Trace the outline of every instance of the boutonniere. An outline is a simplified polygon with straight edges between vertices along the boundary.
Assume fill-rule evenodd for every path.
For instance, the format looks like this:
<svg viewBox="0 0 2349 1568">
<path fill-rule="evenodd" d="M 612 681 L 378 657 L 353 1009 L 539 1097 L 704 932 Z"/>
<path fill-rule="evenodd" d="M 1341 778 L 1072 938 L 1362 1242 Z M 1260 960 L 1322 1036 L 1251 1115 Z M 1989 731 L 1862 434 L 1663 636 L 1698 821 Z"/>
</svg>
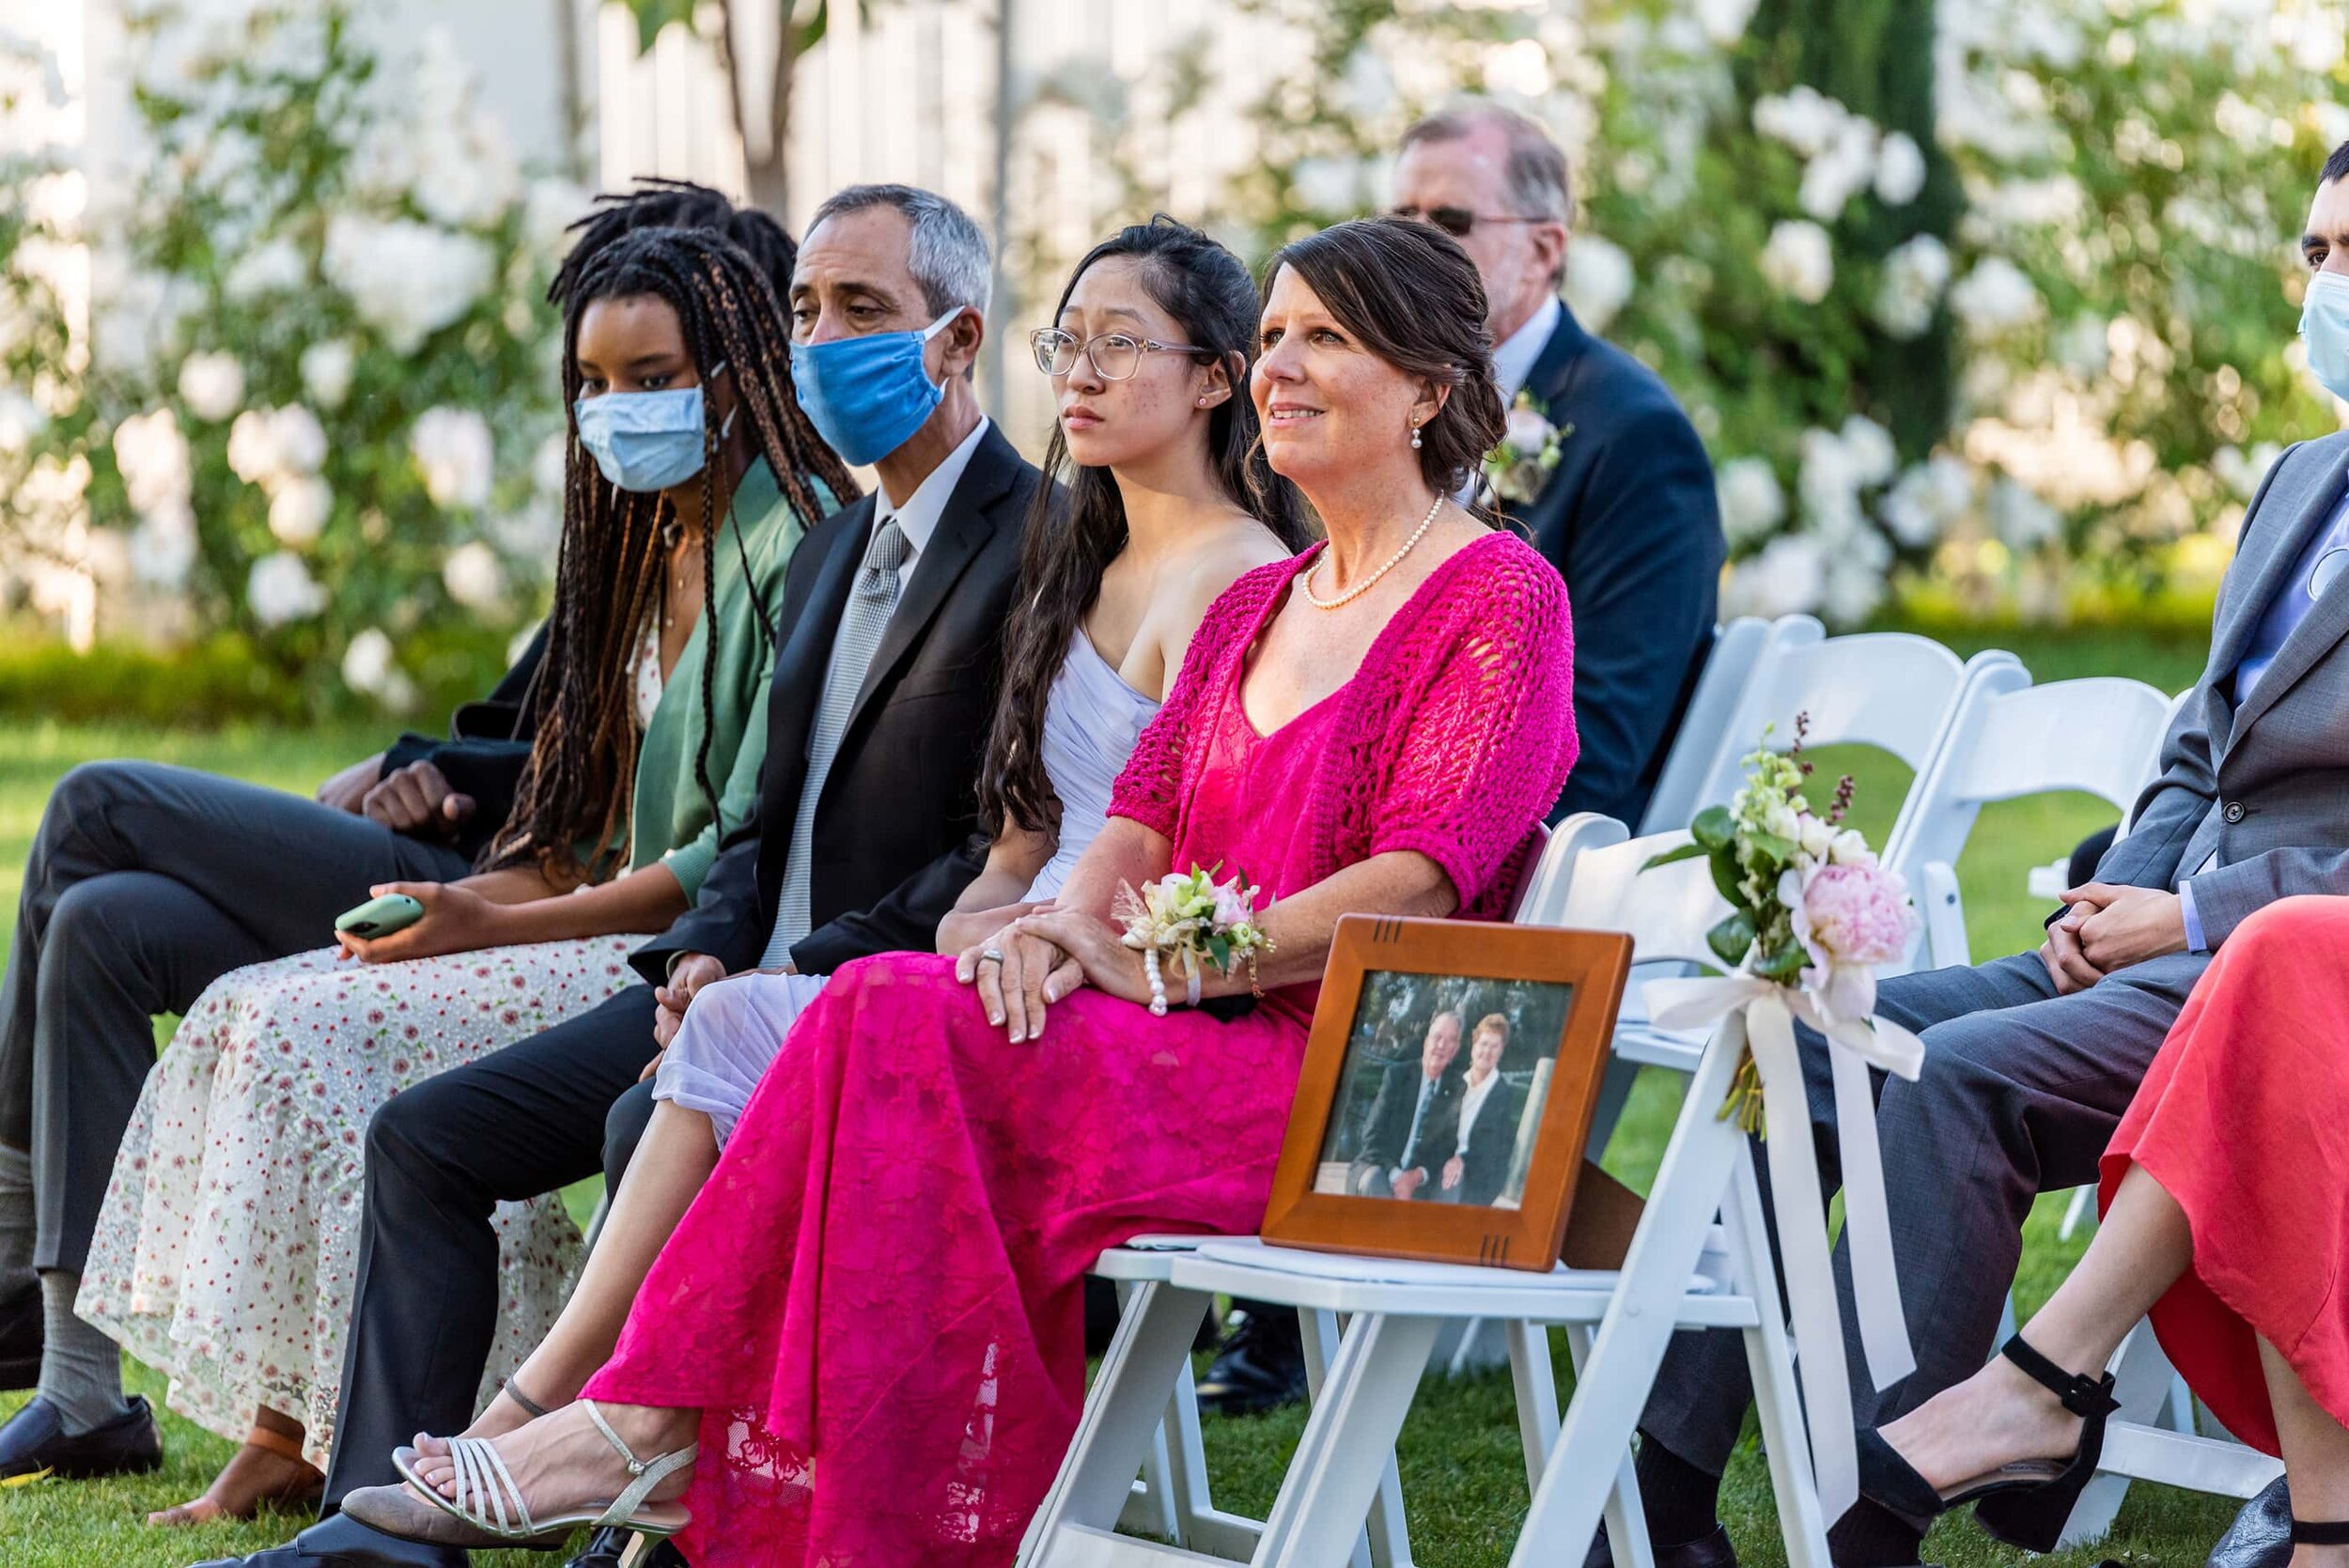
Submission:
<svg viewBox="0 0 2349 1568">
<path fill-rule="evenodd" d="M 1532 502 L 1562 458 L 1563 442 L 1574 433 L 1571 424 L 1562 427 L 1552 425 L 1530 392 L 1521 392 L 1507 415 L 1504 438 L 1486 457 L 1481 467 L 1495 495 L 1505 501 L 1526 504 Z"/>
</svg>

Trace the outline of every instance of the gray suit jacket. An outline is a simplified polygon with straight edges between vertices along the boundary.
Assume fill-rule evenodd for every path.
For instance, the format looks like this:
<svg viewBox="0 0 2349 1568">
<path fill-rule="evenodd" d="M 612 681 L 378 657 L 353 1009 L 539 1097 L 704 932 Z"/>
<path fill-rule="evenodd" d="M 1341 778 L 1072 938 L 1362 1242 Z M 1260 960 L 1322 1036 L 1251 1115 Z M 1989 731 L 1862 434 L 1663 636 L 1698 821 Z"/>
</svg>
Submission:
<svg viewBox="0 0 2349 1568">
<path fill-rule="evenodd" d="M 2247 702 L 2235 703 L 2233 672 L 2276 594 L 2305 591 L 2290 571 L 2310 540 L 2334 516 L 2349 476 L 2349 431 L 2290 447 L 2269 470 L 2245 518 L 2236 552 L 2219 591 L 2209 663 L 2164 739 L 2161 775 L 2139 800 L 2131 830 L 2099 862 L 2099 881 L 2171 890 L 2189 877 L 2204 939 L 2214 950 L 2251 913 L 2278 898 L 2305 893 L 2349 894 L 2349 576 L 2335 582 L 2288 637 Z"/>
</svg>

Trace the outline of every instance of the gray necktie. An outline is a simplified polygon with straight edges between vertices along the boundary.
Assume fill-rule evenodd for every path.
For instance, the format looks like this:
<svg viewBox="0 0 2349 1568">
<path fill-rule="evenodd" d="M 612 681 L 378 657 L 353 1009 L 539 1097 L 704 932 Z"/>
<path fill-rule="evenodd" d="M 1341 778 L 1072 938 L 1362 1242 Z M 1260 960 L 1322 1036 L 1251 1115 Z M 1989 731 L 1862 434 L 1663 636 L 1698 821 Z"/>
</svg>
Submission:
<svg viewBox="0 0 2349 1568">
<path fill-rule="evenodd" d="M 899 572 L 910 547 L 894 518 L 879 528 L 868 545 L 836 634 L 818 712 L 808 744 L 807 766 L 789 844 L 774 931 L 761 959 L 761 968 L 779 968 L 790 959 L 790 949 L 811 930 L 810 861 L 817 809 L 836 753 L 900 593 Z"/>
</svg>

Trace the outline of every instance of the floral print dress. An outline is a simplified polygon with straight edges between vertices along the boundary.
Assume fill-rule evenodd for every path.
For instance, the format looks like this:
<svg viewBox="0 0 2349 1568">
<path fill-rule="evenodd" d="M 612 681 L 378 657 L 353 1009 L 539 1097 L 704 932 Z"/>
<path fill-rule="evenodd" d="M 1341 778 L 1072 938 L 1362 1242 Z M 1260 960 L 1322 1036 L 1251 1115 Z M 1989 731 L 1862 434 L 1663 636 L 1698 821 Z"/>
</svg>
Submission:
<svg viewBox="0 0 2349 1568">
<path fill-rule="evenodd" d="M 626 955 L 648 937 L 622 935 L 510 947 L 380 965 L 360 964 L 332 947 L 248 967 L 216 980 L 186 1016 L 148 1078 L 115 1167 L 75 1311 L 141 1360 L 169 1375 L 168 1405 L 220 1436 L 241 1441 L 262 1405 L 303 1422 L 304 1458 L 323 1470 L 333 1443 L 343 1352 L 355 1289 L 366 1126 L 397 1092 L 552 1028 L 638 982 Z M 556 1193 L 498 1206 L 501 1314 L 480 1396 L 487 1400 L 552 1327 L 578 1266 L 582 1239 Z M 656 629 L 639 652 L 632 689 L 640 725 L 648 724 L 662 690 Z"/>
</svg>

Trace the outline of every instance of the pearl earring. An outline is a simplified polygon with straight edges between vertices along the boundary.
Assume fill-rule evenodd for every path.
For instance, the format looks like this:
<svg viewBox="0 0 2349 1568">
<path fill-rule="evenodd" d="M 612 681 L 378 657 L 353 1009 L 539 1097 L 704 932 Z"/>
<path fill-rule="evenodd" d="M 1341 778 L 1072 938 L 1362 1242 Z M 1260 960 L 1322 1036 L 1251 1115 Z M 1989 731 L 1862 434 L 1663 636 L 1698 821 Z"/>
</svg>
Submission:
<svg viewBox="0 0 2349 1568">
<path fill-rule="evenodd" d="M 1415 451 L 1422 449 L 1423 442 L 1420 427 L 1415 424 L 1411 428 L 1409 445 Z"/>
</svg>

